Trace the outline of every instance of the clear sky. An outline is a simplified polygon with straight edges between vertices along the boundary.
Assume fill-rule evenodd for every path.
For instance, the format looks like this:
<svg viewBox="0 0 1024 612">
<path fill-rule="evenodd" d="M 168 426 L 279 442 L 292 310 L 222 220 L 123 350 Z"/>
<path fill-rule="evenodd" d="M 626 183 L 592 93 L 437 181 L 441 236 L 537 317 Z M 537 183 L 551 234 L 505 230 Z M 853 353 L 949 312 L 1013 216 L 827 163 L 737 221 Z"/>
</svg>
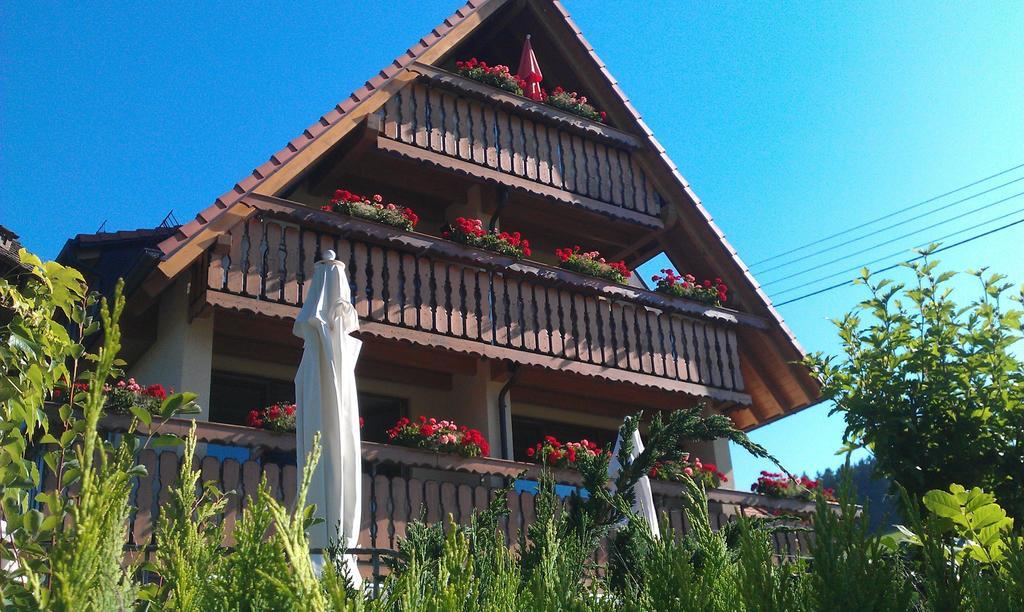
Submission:
<svg viewBox="0 0 1024 612">
<path fill-rule="evenodd" d="M 629 2 L 566 0 L 567 8 L 746 262 L 752 263 L 1024 162 L 1024 2 L 949 3 L 927 2 Z M 268 2 L 227 8 L 219 3 L 136 3 L 8 2 L 0 8 L 0 222 L 21 234 L 24 245 L 45 256 L 55 256 L 66 238 L 77 232 L 152 227 L 172 209 L 180 220 L 187 221 L 453 11 L 458 0 L 365 1 L 312 3 Z M 1024 198 L 992 203 L 1024 191 L 1024 180 L 816 258 L 816 264 L 991 203 L 991 207 L 827 268 L 765 287 L 781 301 L 802 294 L 782 291 L 833 272 L 1023 208 Z M 781 457 L 790 470 L 811 472 L 836 464 L 843 422 L 821 405 L 757 431 L 753 437 Z M 827 319 L 847 311 L 862 294 L 846 288 L 779 308 L 807 350 L 836 351 L 835 335 Z M 987 265 L 1024 283 L 1023 224 L 943 254 L 944 263 L 957 270 Z M 747 487 L 762 466 L 736 452 L 738 486 Z M 1023 176 L 1022 169 L 957 195 L 966 196 Z M 762 284 L 802 269 L 805 264 L 757 275 Z M 914 212 L 927 212 L 958 198 L 945 198 Z"/>
</svg>

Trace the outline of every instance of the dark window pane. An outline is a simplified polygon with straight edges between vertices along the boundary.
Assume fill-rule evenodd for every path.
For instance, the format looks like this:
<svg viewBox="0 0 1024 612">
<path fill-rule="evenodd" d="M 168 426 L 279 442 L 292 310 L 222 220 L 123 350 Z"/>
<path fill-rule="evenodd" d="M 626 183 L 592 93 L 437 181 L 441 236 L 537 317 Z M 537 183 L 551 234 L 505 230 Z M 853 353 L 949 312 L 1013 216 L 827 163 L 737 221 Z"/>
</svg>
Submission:
<svg viewBox="0 0 1024 612">
<path fill-rule="evenodd" d="M 294 382 L 217 372 L 213 372 L 211 382 L 210 421 L 245 425 L 248 412 L 281 401 L 294 402 Z M 394 425 L 399 418 L 407 414 L 407 403 L 404 399 L 373 394 L 358 393 L 359 411 L 364 420 L 361 439 L 373 442 L 387 442 L 386 429 Z"/>
<path fill-rule="evenodd" d="M 575 442 L 585 438 L 596 443 L 601 446 L 614 444 L 617 434 L 617 430 L 604 429 L 557 422 L 533 418 L 512 416 L 514 458 L 519 461 L 524 461 L 528 459 L 525 452 L 527 448 L 531 447 L 542 440 L 544 436 L 550 435 L 562 442 Z"/>
</svg>

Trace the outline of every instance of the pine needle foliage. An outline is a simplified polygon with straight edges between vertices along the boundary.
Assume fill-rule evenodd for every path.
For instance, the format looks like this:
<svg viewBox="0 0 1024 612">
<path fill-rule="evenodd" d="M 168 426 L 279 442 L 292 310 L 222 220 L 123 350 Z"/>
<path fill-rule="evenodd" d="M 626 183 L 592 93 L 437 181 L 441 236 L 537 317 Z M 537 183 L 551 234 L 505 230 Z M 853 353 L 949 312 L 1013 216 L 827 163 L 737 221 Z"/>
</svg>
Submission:
<svg viewBox="0 0 1024 612">
<path fill-rule="evenodd" d="M 186 611 L 208 610 L 217 596 L 213 584 L 222 573 L 223 557 L 219 547 L 224 535 L 219 519 L 229 499 L 209 481 L 199 485 L 199 471 L 192 468 L 196 445 L 194 421 L 185 443 L 177 486 L 171 490 L 169 503 L 161 508 L 157 529 L 159 538 L 156 553 L 156 571 L 162 582 L 159 597 L 170 608 Z"/>
</svg>

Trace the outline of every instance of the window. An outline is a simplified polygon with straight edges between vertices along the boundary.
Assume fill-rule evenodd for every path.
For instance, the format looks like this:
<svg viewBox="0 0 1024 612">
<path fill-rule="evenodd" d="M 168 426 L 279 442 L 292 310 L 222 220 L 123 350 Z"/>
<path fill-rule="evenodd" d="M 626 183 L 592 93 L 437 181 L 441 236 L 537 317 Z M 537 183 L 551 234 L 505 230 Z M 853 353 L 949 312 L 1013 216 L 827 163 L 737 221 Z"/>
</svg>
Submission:
<svg viewBox="0 0 1024 612">
<path fill-rule="evenodd" d="M 245 425 L 247 414 L 252 410 L 261 408 L 277 402 L 286 401 L 294 401 L 294 383 L 277 380 L 219 372 L 213 371 L 211 379 L 211 394 L 210 421 L 241 425 Z"/>
<path fill-rule="evenodd" d="M 613 444 L 617 435 L 617 430 L 604 429 L 524 417 L 512 416 L 514 455 L 516 461 L 527 461 L 526 449 L 533 446 L 547 435 L 553 436 L 563 442 L 576 441 L 585 438 L 602 446 L 606 444 Z"/>
<path fill-rule="evenodd" d="M 281 401 L 294 402 L 294 382 L 214 371 L 211 380 L 211 395 L 210 420 L 223 423 L 245 425 L 248 412 Z M 359 392 L 358 397 L 360 416 L 365 420 L 361 434 L 364 441 L 387 442 L 386 429 L 394 425 L 397 420 L 408 413 L 407 400 L 400 398 Z"/>
</svg>

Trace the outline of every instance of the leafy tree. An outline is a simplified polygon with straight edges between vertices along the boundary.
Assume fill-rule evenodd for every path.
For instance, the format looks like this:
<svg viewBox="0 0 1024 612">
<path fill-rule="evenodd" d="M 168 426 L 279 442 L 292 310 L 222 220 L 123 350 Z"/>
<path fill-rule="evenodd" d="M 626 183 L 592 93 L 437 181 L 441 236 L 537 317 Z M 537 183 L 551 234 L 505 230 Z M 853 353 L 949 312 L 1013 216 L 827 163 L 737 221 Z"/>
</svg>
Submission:
<svg viewBox="0 0 1024 612">
<path fill-rule="evenodd" d="M 843 346 L 843 359 L 815 354 L 806 360 L 822 384 L 824 396 L 836 402 L 832 412 L 846 417 L 845 442 L 852 447 L 868 446 L 877 460 L 878 470 L 905 487 L 914 499 L 956 482 L 993 491 L 1013 516 L 1024 517 L 1024 365 L 1011 349 L 1022 337 L 1022 310 L 1012 304 L 1024 298 L 1024 291 L 1007 299 L 1011 286 L 1003 276 L 982 270 L 968 272 L 980 282 L 980 297 L 961 307 L 952 297 L 953 272 L 936 273 L 937 261 L 928 260 L 934 246 L 921 252 L 922 259 L 906 265 L 915 275 L 910 284 L 874 280 L 865 269 L 859 282 L 867 287 L 871 296 L 836 323 Z"/>
</svg>

